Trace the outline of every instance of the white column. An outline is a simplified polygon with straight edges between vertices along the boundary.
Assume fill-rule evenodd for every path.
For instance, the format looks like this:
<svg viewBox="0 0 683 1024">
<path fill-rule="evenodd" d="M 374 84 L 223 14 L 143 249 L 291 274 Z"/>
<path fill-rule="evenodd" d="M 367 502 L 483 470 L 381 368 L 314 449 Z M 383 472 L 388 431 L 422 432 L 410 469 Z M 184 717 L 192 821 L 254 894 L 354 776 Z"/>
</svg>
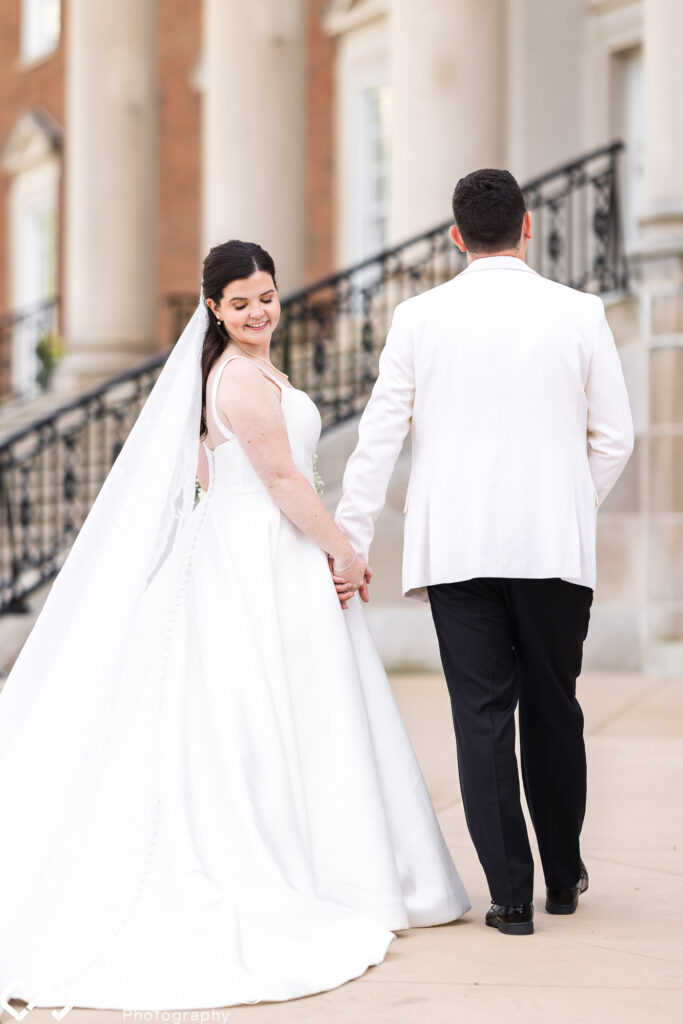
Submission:
<svg viewBox="0 0 683 1024">
<path fill-rule="evenodd" d="M 645 338 L 643 366 L 646 377 L 648 421 L 641 453 L 645 498 L 641 536 L 645 537 L 645 589 L 646 595 L 645 668 L 660 672 L 683 672 L 683 495 L 679 483 L 683 453 L 683 415 L 680 398 L 683 386 L 683 133 L 683 67 L 680 56 L 680 41 L 683 36 L 683 7 L 678 0 L 644 0 L 643 76 L 645 120 L 643 237 L 634 258 L 637 293 L 640 297 L 640 324 Z"/>
<path fill-rule="evenodd" d="M 449 219 L 450 199 L 458 178 L 480 167 L 503 167 L 505 147 L 504 114 L 505 39 L 504 6 L 497 0 L 392 0 L 390 45 L 393 91 L 393 125 L 390 237 L 395 242 Z"/>
<path fill-rule="evenodd" d="M 683 180 L 680 173 L 683 162 L 683 65 L 680 54 L 680 41 L 683 37 L 683 4 L 678 0 L 645 0 L 644 35 L 645 167 L 645 212 L 643 221 L 647 236 L 676 236 L 683 245 Z"/>
<path fill-rule="evenodd" d="M 304 216 L 305 50 L 305 6 L 302 0 L 261 0 L 257 3 L 246 3 L 242 0 L 204 0 L 204 88 L 202 161 L 203 165 L 202 232 L 204 254 L 215 244 L 235 238 L 259 243 L 273 255 L 282 292 L 298 286 L 303 279 L 305 231 Z"/>
<path fill-rule="evenodd" d="M 155 0 L 69 0 L 66 72 L 66 243 L 65 318 L 68 355 L 58 374 L 61 388 L 84 384 L 132 363 L 154 348 L 156 125 L 155 62 Z"/>
</svg>

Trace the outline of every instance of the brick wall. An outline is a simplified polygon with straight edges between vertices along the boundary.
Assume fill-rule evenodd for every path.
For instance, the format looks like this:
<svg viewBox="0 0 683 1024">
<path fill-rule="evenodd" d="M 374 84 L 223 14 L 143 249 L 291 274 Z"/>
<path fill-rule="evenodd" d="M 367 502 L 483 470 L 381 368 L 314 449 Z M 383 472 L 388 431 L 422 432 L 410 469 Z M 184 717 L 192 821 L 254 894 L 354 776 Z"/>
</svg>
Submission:
<svg viewBox="0 0 683 1024">
<path fill-rule="evenodd" d="M 334 198 L 335 194 L 334 140 L 335 125 L 334 112 L 334 71 L 335 43 L 327 34 L 322 24 L 322 16 L 329 5 L 328 0 L 308 0 L 307 33 L 307 112 L 305 229 L 306 233 L 306 280 L 311 281 L 335 270 L 333 255 L 335 250 Z"/>
<path fill-rule="evenodd" d="M 158 0 L 158 52 L 159 124 L 157 238 L 157 335 L 161 349 L 170 343 L 170 321 L 164 297 L 175 292 L 187 292 L 198 295 L 201 281 L 200 222 L 201 164 L 201 97 L 193 81 L 201 46 L 201 3 L 188 3 L 184 0 Z"/>
<path fill-rule="evenodd" d="M 200 229 L 201 172 L 201 96 L 194 81 L 201 50 L 201 3 L 188 4 L 183 0 L 158 0 L 157 71 L 159 101 L 157 187 L 157 281 L 154 298 L 158 311 L 156 332 L 160 349 L 170 343 L 170 319 L 165 303 L 166 296 L 178 292 L 198 294 L 201 274 Z M 321 24 L 328 0 L 307 0 L 307 70 L 306 203 L 307 280 L 312 280 L 334 270 L 334 121 L 333 84 L 334 46 Z M 23 68 L 20 61 L 21 0 L 2 0 L 2 23 L 0 27 L 0 147 L 5 144 L 21 113 L 42 106 L 67 131 L 65 100 L 65 46 L 68 29 L 66 3 L 62 2 L 62 31 L 59 47 L 54 53 Z M 9 310 L 9 274 L 8 175 L 0 168 L 0 314 Z M 58 294 L 64 293 L 64 166 L 62 162 L 59 223 Z"/>
</svg>

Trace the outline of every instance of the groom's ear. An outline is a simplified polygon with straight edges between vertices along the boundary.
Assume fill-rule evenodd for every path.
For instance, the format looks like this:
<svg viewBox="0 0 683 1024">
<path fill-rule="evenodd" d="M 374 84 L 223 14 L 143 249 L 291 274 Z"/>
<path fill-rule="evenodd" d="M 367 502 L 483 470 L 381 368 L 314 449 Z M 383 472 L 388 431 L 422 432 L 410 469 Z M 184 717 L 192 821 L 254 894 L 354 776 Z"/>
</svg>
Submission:
<svg viewBox="0 0 683 1024">
<path fill-rule="evenodd" d="M 450 238 L 461 252 L 465 253 L 467 251 L 466 246 L 458 229 L 457 225 L 453 224 L 449 231 Z"/>
</svg>

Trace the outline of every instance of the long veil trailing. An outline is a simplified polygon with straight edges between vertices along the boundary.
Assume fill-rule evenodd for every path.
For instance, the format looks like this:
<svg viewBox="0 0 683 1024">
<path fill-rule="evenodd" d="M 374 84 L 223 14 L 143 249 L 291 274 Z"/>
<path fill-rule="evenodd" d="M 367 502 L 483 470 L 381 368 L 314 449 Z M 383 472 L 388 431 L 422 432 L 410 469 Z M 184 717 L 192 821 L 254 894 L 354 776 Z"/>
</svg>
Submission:
<svg viewBox="0 0 683 1024">
<path fill-rule="evenodd" d="M 69 914 L 70 930 L 83 930 L 83 967 L 88 959 L 88 915 L 100 912 L 104 901 L 120 910 L 142 873 L 155 813 L 152 789 L 133 776 L 154 765 L 153 737 L 136 733 L 136 721 L 155 721 L 139 713 L 145 701 L 158 701 L 126 667 L 126 652 L 134 632 L 139 629 L 145 596 L 159 577 L 158 596 L 174 593 L 175 554 L 181 547 L 193 512 L 201 403 L 201 353 L 208 315 L 202 294 L 194 314 L 175 345 L 97 497 L 55 581 L 34 626 L 0 694 L 0 989 L 22 968 L 12 957 L 13 937 L 24 934 L 33 943 L 56 943 L 51 961 L 59 982 L 66 985 L 74 964 L 59 964 L 58 937 L 61 914 Z M 60 905 L 58 894 L 65 874 L 77 870 L 85 900 L 77 907 Z M 97 870 L 97 844 L 115 843 L 119 859 L 115 878 L 102 879 Z M 97 823 L 93 819 L 95 804 L 115 809 Z M 40 932 L 36 929 L 31 907 L 41 908 Z M 54 918 L 53 927 L 43 919 L 48 905 Z M 100 799 L 110 786 L 111 802 Z M 68 821 L 69 829 L 60 828 L 60 820 Z"/>
<path fill-rule="evenodd" d="M 323 551 L 279 511 L 239 444 L 220 444 L 220 457 L 209 455 L 210 480 L 205 499 L 194 503 L 201 403 L 201 353 L 209 314 L 202 302 L 164 367 L 95 503 L 0 697 L 0 1004 L 23 998 L 30 1006 L 73 1006 L 143 1011 L 215 1008 L 249 1002 L 281 1001 L 335 988 L 383 960 L 396 930 L 455 921 L 469 906 L 381 661 L 358 603 L 341 610 Z M 307 394 L 286 389 L 282 409 L 294 462 L 313 488 L 312 458 L 320 435 L 320 414 Z"/>
</svg>

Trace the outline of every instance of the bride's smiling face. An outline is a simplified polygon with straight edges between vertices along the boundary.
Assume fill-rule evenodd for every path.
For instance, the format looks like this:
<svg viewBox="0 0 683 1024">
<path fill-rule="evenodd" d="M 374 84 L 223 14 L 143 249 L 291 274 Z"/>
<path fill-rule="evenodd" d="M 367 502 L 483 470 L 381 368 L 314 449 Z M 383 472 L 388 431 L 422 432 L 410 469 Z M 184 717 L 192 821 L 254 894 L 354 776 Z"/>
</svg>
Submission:
<svg viewBox="0 0 683 1024">
<path fill-rule="evenodd" d="M 208 299 L 211 308 L 223 321 L 230 337 L 241 344 L 269 343 L 280 316 L 280 304 L 277 289 L 270 274 L 264 271 L 256 271 L 247 278 L 235 280 L 226 285 L 219 305 Z"/>
</svg>

